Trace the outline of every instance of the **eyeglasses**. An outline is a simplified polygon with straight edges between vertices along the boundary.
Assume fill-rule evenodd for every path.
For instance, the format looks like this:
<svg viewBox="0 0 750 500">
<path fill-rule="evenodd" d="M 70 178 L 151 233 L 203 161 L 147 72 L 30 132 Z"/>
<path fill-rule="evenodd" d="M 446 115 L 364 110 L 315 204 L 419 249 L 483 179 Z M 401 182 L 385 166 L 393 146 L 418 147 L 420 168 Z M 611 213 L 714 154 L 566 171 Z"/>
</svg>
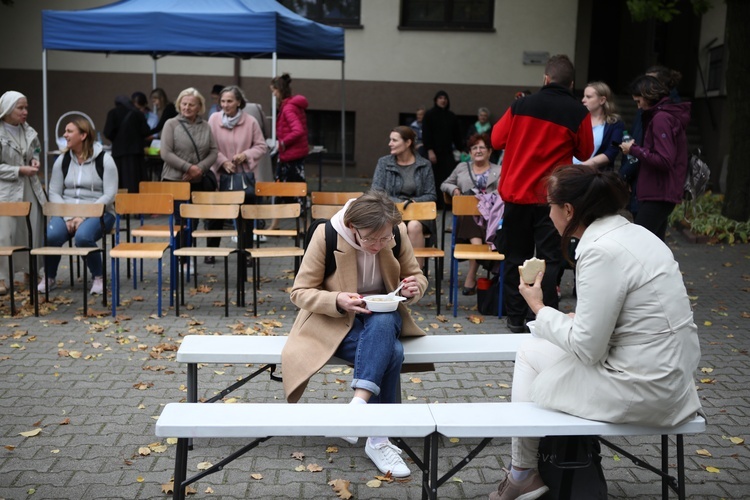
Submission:
<svg viewBox="0 0 750 500">
<path fill-rule="evenodd" d="M 366 238 L 362 236 L 357 228 L 354 228 L 359 238 L 360 242 L 369 245 L 373 245 L 377 243 L 386 244 L 391 241 L 395 237 L 392 233 L 388 236 L 381 238 Z"/>
<path fill-rule="evenodd" d="M 486 150 L 489 149 L 485 146 L 475 145 L 470 148 L 470 151 Z"/>
</svg>

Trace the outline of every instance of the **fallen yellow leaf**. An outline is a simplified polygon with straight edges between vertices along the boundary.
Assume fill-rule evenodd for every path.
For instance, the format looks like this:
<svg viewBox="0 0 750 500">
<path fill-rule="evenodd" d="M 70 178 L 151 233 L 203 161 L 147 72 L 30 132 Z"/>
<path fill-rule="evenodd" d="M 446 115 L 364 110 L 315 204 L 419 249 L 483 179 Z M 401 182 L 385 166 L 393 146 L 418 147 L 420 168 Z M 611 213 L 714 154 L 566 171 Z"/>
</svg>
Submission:
<svg viewBox="0 0 750 500">
<path fill-rule="evenodd" d="M 166 441 L 168 444 L 173 445 L 177 444 L 178 440 L 178 438 L 170 437 L 172 438 L 167 438 Z"/>
<path fill-rule="evenodd" d="M 349 500 L 353 496 L 349 490 L 350 481 L 341 479 L 336 479 L 328 482 L 328 484 L 332 487 L 334 491 L 340 499 L 345 500 Z"/>
<path fill-rule="evenodd" d="M 152 450 L 148 447 L 140 447 L 138 450 L 139 455 L 143 456 L 147 456 L 150 455 L 151 451 Z"/>
<path fill-rule="evenodd" d="M 450 437 L 449 442 L 453 443 L 457 443 L 461 441 L 460 440 L 459 438 L 451 438 Z"/>
<path fill-rule="evenodd" d="M 702 367 L 701 370 L 702 373 L 711 373 L 715 370 L 713 368 L 707 367 Z"/>
<path fill-rule="evenodd" d="M 253 473 L 249 475 L 251 476 L 250 477 L 255 480 L 259 480 L 263 479 L 263 475 L 259 473 Z"/>
<path fill-rule="evenodd" d="M 317 464 L 310 464 L 307 466 L 307 470 L 314 473 L 315 472 L 320 472 L 324 469 L 322 467 Z"/>
<path fill-rule="evenodd" d="M 138 476 L 136 479 L 136 481 L 140 483 L 140 482 L 144 482 L 145 479 L 141 476 Z"/>
<path fill-rule="evenodd" d="M 306 469 L 304 465 L 300 465 L 294 468 L 294 470 L 298 472 L 304 472 Z"/>
<path fill-rule="evenodd" d="M 377 479 L 375 479 L 368 481 L 366 484 L 367 487 L 374 488 L 379 488 L 382 484 L 382 482 L 381 481 Z"/>
<path fill-rule="evenodd" d="M 201 462 L 197 464 L 197 469 L 200 470 L 206 470 L 213 466 L 212 465 L 211 462 L 205 461 L 206 462 Z"/>
<path fill-rule="evenodd" d="M 708 466 L 707 468 L 706 466 L 706 471 L 710 473 L 720 473 L 720 470 L 717 468 L 712 466 Z"/>
<path fill-rule="evenodd" d="M 708 327 L 711 326 L 712 326 L 712 322 L 710 321 L 704 321 L 704 326 Z"/>
<path fill-rule="evenodd" d="M 697 451 L 696 449 L 696 454 L 707 457 L 712 457 L 712 455 L 708 450 L 704 449 L 698 449 Z"/>
<path fill-rule="evenodd" d="M 27 437 L 31 437 L 36 436 L 41 433 L 42 429 L 41 428 L 37 428 L 32 430 L 18 433 L 22 436 Z"/>
<path fill-rule="evenodd" d="M 730 437 L 730 440 L 732 443 L 737 445 L 744 444 L 744 439 L 739 437 Z"/>
</svg>

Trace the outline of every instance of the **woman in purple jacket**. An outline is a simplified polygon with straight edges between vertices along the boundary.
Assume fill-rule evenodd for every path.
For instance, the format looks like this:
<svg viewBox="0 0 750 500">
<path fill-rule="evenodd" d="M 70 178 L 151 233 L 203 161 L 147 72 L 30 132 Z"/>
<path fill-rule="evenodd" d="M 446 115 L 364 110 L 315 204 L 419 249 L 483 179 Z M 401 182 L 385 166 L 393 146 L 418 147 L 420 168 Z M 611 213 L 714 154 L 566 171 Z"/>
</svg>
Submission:
<svg viewBox="0 0 750 500">
<path fill-rule="evenodd" d="M 636 190 L 640 207 L 634 222 L 645 227 L 664 241 L 668 217 L 677 203 L 681 202 L 688 165 L 688 147 L 686 129 L 690 119 L 690 102 L 674 103 L 669 96 L 669 89 L 653 76 L 641 76 L 632 83 L 633 98 L 643 113 L 642 117 L 644 133 L 642 146 L 635 145 L 633 140 L 621 144 L 621 148 L 624 154 L 629 154 L 640 160 L 640 170 Z"/>
<path fill-rule="evenodd" d="M 307 125 L 305 111 L 309 105 L 307 99 L 301 95 L 292 95 L 290 84 L 291 78 L 289 74 L 285 73 L 273 79 L 270 87 L 273 94 L 280 102 L 276 129 L 279 157 L 275 177 L 277 181 L 288 182 L 305 182 L 304 161 L 308 154 Z"/>
</svg>

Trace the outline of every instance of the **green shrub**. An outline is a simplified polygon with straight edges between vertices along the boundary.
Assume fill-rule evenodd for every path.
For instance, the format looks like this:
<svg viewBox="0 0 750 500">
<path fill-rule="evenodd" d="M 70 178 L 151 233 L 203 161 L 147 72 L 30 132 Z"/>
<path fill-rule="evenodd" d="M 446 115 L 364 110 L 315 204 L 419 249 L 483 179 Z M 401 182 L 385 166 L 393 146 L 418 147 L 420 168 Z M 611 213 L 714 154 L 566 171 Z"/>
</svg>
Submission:
<svg viewBox="0 0 750 500">
<path fill-rule="evenodd" d="M 708 192 L 696 200 L 687 204 L 686 209 L 686 202 L 677 205 L 669 217 L 669 225 L 676 227 L 688 226 L 695 235 L 708 236 L 715 240 L 732 244 L 738 242 L 747 243 L 750 235 L 750 220 L 743 222 L 736 221 L 721 215 L 723 200 L 723 195 Z"/>
</svg>

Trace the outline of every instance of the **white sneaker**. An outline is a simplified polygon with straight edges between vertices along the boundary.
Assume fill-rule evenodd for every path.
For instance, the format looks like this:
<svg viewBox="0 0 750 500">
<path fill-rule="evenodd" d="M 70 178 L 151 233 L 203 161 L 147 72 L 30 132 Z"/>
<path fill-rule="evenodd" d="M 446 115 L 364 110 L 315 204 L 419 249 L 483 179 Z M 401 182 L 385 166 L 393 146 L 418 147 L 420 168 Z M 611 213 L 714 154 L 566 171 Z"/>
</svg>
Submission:
<svg viewBox="0 0 750 500">
<path fill-rule="evenodd" d="M 90 292 L 91 295 L 102 295 L 103 293 L 103 277 L 94 277 Z"/>
<path fill-rule="evenodd" d="M 400 456 L 402 450 L 388 441 L 387 442 L 378 444 L 373 447 L 368 439 L 365 449 L 366 453 L 380 471 L 384 474 L 390 472 L 393 477 L 400 478 L 411 476 L 411 471 Z"/>
<path fill-rule="evenodd" d="M 57 288 L 56 278 L 43 278 L 41 282 L 38 285 L 38 291 L 42 293 L 46 293 L 47 291 L 51 291 Z"/>
<path fill-rule="evenodd" d="M 267 237 L 264 235 L 256 235 L 258 234 L 254 235 L 254 240 L 262 243 L 267 242 Z"/>
<path fill-rule="evenodd" d="M 343 437 L 340 439 L 342 439 L 349 443 L 350 444 L 357 444 L 359 438 L 357 437 Z"/>
</svg>

